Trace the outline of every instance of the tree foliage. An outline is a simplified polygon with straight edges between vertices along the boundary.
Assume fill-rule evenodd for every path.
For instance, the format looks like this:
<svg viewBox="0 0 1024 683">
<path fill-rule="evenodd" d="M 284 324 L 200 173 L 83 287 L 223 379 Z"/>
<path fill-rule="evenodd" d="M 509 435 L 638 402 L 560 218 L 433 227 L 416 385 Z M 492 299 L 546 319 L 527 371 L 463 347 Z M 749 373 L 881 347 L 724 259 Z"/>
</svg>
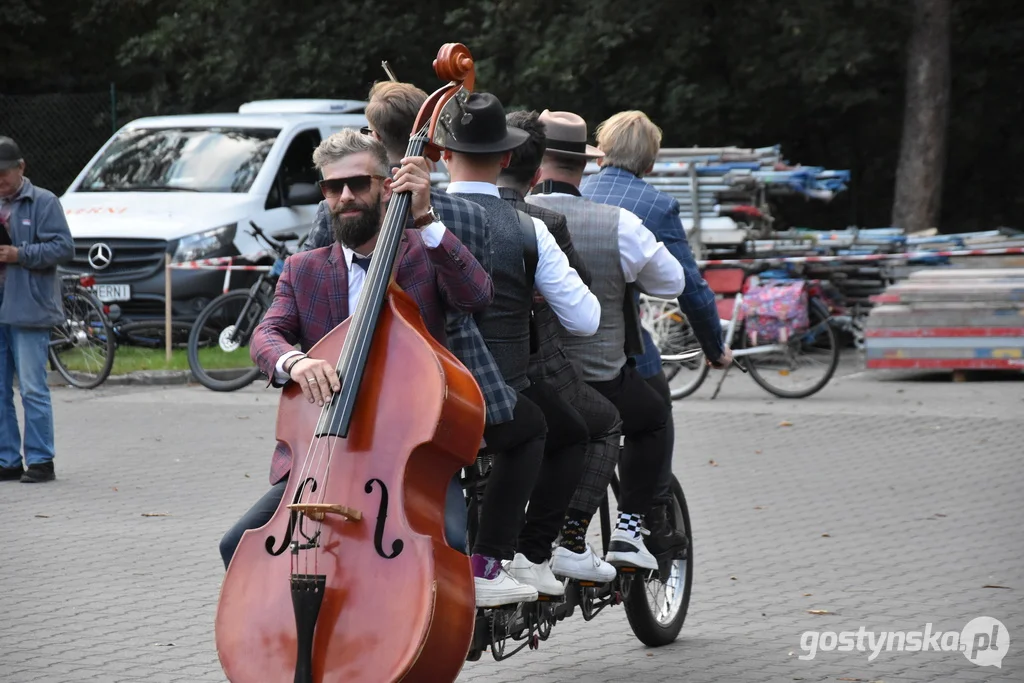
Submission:
<svg viewBox="0 0 1024 683">
<path fill-rule="evenodd" d="M 0 75 L 0 92 L 46 92 L 105 88 L 111 80 L 132 94 L 130 115 L 232 110 L 247 100 L 276 97 L 364 97 L 373 82 L 384 77 L 379 62 L 387 58 L 400 77 L 431 91 L 438 84 L 430 65 L 441 43 L 465 42 L 477 58 L 478 88 L 496 93 L 509 108 L 566 109 L 581 113 L 592 126 L 621 109 L 643 109 L 663 128 L 665 146 L 781 145 L 790 161 L 853 171 L 851 189 L 828 206 L 795 200 L 782 207 L 787 222 L 818 227 L 879 226 L 889 224 L 903 116 L 906 49 L 912 23 L 912 0 L 655 0 L 627 3 L 604 0 L 474 0 L 389 4 L 360 0 L 335 3 L 259 0 L 99 0 L 85 5 L 59 0 L 8 0 L 0 20 L 0 32 L 12 38 L 0 47 L 0 59 L 17 67 Z M 1024 12 L 1018 0 L 954 0 L 949 144 L 941 226 L 947 232 L 1024 224 L 1024 201 L 1017 189 L 1024 142 L 1018 126 L 1024 112 Z M 62 50 L 38 49 L 57 40 Z"/>
</svg>

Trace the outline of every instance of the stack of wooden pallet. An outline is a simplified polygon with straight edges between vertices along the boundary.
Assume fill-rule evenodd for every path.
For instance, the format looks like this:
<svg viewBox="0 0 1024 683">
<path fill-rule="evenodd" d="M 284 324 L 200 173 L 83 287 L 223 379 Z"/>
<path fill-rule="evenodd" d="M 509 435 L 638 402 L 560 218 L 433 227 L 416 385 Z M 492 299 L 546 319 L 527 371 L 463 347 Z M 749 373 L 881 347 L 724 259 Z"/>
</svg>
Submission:
<svg viewBox="0 0 1024 683">
<path fill-rule="evenodd" d="M 868 318 L 866 333 L 866 361 L 868 369 L 1013 369 L 1024 370 L 1024 268 L 988 269 L 931 268 L 913 272 L 909 278 L 887 288 L 884 293 L 871 297 L 875 305 Z"/>
</svg>

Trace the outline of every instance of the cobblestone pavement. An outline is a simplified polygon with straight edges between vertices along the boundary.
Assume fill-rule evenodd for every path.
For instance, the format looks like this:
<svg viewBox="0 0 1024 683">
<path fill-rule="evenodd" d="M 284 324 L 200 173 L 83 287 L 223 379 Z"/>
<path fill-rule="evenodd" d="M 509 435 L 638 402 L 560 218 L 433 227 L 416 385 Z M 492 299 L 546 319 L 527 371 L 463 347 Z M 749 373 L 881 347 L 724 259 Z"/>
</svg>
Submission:
<svg viewBox="0 0 1024 683">
<path fill-rule="evenodd" d="M 798 401 L 775 400 L 743 375 L 730 376 L 717 400 L 710 401 L 711 385 L 676 405 L 676 470 L 686 491 L 695 533 L 695 576 L 689 616 L 677 643 L 658 649 L 647 649 L 633 637 L 621 608 L 610 608 L 587 624 L 577 616 L 556 626 L 549 640 L 502 663 L 485 658 L 466 665 L 459 681 L 604 682 L 711 681 L 1024 681 L 1024 461 L 1024 386 L 1019 380 L 954 383 L 938 378 L 860 373 L 849 358 L 832 384 L 814 398 Z M 7 683 L 222 681 L 211 628 L 223 573 L 216 546 L 223 532 L 265 491 L 276 409 L 276 393 L 257 385 L 235 394 L 218 394 L 199 387 L 109 387 L 90 392 L 54 390 L 58 438 L 57 483 L 39 486 L 0 482 L 0 681 Z M 980 615 L 1000 619 L 1011 640 L 1002 668 L 975 666 L 959 651 L 882 652 L 871 662 L 868 652 L 817 651 L 813 659 L 801 660 L 804 631 L 922 631 L 956 631 Z"/>
</svg>

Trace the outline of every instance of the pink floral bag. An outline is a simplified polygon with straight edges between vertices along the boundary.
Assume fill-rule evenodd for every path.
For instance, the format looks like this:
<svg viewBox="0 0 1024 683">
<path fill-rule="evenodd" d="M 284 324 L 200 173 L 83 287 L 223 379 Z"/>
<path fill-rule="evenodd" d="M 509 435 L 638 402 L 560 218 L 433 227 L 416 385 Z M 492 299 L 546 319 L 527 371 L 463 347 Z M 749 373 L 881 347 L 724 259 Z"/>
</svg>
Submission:
<svg viewBox="0 0 1024 683">
<path fill-rule="evenodd" d="M 741 311 L 745 326 L 745 332 L 751 345 L 782 343 L 789 341 L 793 336 L 807 330 L 809 326 L 808 297 L 804 281 L 787 284 L 766 284 L 752 287 L 743 298 Z"/>
</svg>

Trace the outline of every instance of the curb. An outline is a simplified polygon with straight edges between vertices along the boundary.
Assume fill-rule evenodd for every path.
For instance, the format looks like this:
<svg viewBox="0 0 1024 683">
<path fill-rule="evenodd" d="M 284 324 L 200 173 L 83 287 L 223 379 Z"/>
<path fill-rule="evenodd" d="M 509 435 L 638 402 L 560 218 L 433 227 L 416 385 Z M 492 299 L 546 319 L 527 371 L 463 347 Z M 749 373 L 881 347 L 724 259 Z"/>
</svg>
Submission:
<svg viewBox="0 0 1024 683">
<path fill-rule="evenodd" d="M 133 385 L 142 386 L 181 385 L 189 384 L 193 379 L 190 371 L 185 370 L 181 371 L 140 371 L 119 375 L 110 375 L 102 386 L 110 385 L 117 386 L 129 386 Z M 47 381 L 48 386 L 70 386 L 58 372 L 48 370 Z"/>
</svg>

